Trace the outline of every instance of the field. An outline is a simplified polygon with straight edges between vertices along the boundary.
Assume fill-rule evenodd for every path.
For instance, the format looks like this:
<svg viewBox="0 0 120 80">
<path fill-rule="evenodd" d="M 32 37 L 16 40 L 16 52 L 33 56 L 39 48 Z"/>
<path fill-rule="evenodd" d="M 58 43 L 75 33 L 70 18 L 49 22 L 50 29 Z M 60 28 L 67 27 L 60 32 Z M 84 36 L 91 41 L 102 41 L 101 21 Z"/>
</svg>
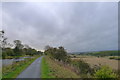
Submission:
<svg viewBox="0 0 120 80">
<path fill-rule="evenodd" d="M 98 66 L 102 65 L 106 65 L 115 70 L 116 70 L 120 69 L 118 67 L 118 60 L 109 59 L 108 55 L 107 57 L 102 57 L 88 56 L 79 56 L 81 55 L 77 56 L 73 58 L 70 59 L 74 60 L 72 59 L 77 60 L 81 59 L 84 60 L 86 62 L 92 67 L 96 65 Z"/>
</svg>

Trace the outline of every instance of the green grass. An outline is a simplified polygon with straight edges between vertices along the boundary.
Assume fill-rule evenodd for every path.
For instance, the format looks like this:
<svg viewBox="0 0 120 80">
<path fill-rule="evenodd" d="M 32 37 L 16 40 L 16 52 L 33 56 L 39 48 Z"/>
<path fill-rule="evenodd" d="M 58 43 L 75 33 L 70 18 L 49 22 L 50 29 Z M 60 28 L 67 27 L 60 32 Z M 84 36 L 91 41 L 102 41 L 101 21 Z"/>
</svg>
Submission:
<svg viewBox="0 0 120 80">
<path fill-rule="evenodd" d="M 50 74 L 50 69 L 47 63 L 45 58 L 43 56 L 41 66 L 41 70 L 42 74 L 41 72 L 41 78 L 54 78 L 48 74 Z"/>
<path fill-rule="evenodd" d="M 15 78 L 24 70 L 35 60 L 39 57 L 36 57 L 32 59 L 27 59 L 24 61 L 19 62 L 14 64 L 14 65 L 6 67 L 3 68 L 3 73 L 2 78 Z"/>
<path fill-rule="evenodd" d="M 2 79 L 2 67 L 0 67 L 0 80 Z M 1 64 L 0 63 L 0 65 L 1 65 Z"/>
</svg>

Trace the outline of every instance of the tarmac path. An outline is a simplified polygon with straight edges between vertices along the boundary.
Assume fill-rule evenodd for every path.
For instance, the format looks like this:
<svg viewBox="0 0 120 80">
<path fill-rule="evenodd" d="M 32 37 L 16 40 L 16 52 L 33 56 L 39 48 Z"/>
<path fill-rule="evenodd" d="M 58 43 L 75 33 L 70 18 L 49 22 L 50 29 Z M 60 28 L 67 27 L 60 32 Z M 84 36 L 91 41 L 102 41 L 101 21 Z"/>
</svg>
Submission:
<svg viewBox="0 0 120 80">
<path fill-rule="evenodd" d="M 20 74 L 19 74 L 17 78 L 40 78 L 40 73 L 41 61 L 43 56 L 42 56 L 38 58 L 28 67 Z"/>
</svg>

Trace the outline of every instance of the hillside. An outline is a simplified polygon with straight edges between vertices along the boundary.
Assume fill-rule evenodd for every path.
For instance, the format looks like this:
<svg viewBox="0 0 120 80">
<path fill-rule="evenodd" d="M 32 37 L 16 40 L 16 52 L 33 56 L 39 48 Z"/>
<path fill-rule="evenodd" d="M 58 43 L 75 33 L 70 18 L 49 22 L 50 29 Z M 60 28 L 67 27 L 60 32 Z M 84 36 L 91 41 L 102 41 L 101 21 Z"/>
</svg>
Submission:
<svg viewBox="0 0 120 80">
<path fill-rule="evenodd" d="M 81 53 L 78 55 L 85 55 L 98 56 L 102 56 L 100 57 L 107 56 L 120 56 L 119 51 L 115 50 L 116 51 L 105 51 L 93 52 L 83 53 L 85 54 Z"/>
</svg>

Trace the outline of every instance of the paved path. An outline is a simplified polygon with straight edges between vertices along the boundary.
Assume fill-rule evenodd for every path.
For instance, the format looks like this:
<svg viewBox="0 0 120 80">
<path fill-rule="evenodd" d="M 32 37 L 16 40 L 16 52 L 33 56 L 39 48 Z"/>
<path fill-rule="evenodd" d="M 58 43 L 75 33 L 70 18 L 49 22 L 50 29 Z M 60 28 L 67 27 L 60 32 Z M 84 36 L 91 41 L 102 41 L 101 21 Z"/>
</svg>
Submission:
<svg viewBox="0 0 120 80">
<path fill-rule="evenodd" d="M 43 56 L 41 57 L 40 57 L 37 59 L 26 69 L 19 75 L 18 76 L 17 78 L 40 78 L 40 70 L 41 60 Z"/>
</svg>

